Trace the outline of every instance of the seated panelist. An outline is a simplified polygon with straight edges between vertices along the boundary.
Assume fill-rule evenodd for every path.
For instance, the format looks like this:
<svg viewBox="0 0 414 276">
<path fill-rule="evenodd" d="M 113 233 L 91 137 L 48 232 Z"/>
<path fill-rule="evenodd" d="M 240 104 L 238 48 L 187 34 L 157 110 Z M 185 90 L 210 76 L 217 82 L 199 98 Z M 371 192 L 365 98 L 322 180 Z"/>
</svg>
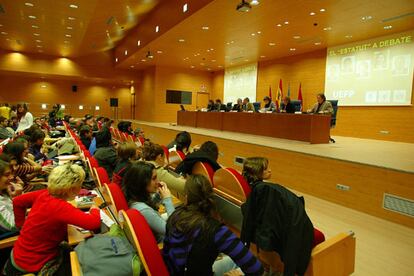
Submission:
<svg viewBox="0 0 414 276">
<path fill-rule="evenodd" d="M 215 104 L 213 100 L 209 100 L 208 106 L 207 107 L 207 111 L 212 111 L 216 110 L 215 108 Z"/>
<path fill-rule="evenodd" d="M 216 99 L 215 104 L 215 110 L 220 111 L 227 111 L 227 109 L 226 105 L 224 105 L 220 99 Z"/>
<path fill-rule="evenodd" d="M 308 110 L 308 113 L 319 114 L 333 114 L 333 109 L 332 104 L 328 101 L 327 101 L 325 96 L 323 93 L 319 93 L 318 95 L 317 93 L 317 102 L 312 109 Z"/>
<path fill-rule="evenodd" d="M 291 102 L 290 97 L 284 97 L 283 99 L 283 103 L 281 108 L 281 112 L 284 113 L 295 113 L 295 108 L 293 104 Z"/>
<path fill-rule="evenodd" d="M 276 111 L 276 106 L 274 102 L 272 102 L 271 98 L 267 96 L 265 96 L 263 100 L 265 105 L 264 104 L 263 110 L 265 111 L 269 111 L 271 112 Z"/>
<path fill-rule="evenodd" d="M 244 97 L 243 104 L 243 111 L 248 112 L 254 112 L 255 110 L 253 103 L 251 103 L 249 98 L 247 96 L 245 99 Z"/>
<path fill-rule="evenodd" d="M 243 111 L 243 102 L 241 98 L 240 97 L 237 101 L 237 103 L 232 107 L 232 111 L 236 111 L 239 112 Z"/>
</svg>

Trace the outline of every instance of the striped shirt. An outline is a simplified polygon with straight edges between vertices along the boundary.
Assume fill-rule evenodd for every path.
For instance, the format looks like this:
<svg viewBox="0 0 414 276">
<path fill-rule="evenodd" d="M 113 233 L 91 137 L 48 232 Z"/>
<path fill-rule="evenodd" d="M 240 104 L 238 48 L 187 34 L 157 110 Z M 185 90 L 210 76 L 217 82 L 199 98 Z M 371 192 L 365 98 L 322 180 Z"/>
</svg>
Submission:
<svg viewBox="0 0 414 276">
<path fill-rule="evenodd" d="M 199 239 L 195 236 L 205 236 L 205 232 L 199 234 L 199 230 L 196 231 L 193 238 L 189 241 L 184 235 L 175 231 L 169 232 L 164 241 L 163 253 L 166 263 L 171 275 L 183 275 L 187 273 L 189 275 L 196 271 L 188 271 L 186 269 L 192 270 L 196 267 L 197 271 L 204 271 L 203 275 L 211 275 L 212 266 L 219 253 L 223 253 L 229 256 L 240 268 L 245 275 L 263 275 L 263 267 L 259 261 L 230 229 L 221 224 L 216 231 L 212 243 L 206 246 L 196 245 Z M 195 264 L 188 264 L 189 258 Z M 200 255 L 204 259 L 200 261 Z M 203 252 L 198 251 L 201 249 Z"/>
</svg>

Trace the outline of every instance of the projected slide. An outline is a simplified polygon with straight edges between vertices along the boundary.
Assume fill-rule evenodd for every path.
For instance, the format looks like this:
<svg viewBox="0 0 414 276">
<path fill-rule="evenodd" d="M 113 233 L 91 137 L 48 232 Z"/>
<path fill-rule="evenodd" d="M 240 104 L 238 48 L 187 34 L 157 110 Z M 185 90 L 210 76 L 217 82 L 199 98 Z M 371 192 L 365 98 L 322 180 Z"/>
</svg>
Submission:
<svg viewBox="0 0 414 276">
<path fill-rule="evenodd" d="M 257 69 L 257 63 L 236 67 L 228 68 L 225 69 L 224 80 L 224 99 L 223 103 L 233 102 L 234 104 L 238 98 L 242 98 L 249 97 L 251 102 L 255 102 L 256 100 Z"/>
<path fill-rule="evenodd" d="M 325 83 L 325 93 L 328 99 L 337 99 L 339 105 L 345 106 L 398 105 L 411 105 L 413 75 L 414 55 L 414 44 L 413 40 L 414 32 L 409 32 L 350 44 L 329 48 L 327 50 L 326 76 Z"/>
</svg>

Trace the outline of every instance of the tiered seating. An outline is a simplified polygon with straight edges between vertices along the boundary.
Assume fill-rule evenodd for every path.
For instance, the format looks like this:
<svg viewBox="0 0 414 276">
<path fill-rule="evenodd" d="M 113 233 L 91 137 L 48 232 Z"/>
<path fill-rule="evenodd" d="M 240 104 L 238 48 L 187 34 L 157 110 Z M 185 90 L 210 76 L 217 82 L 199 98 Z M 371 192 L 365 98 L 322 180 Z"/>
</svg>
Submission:
<svg viewBox="0 0 414 276">
<path fill-rule="evenodd" d="M 214 189 L 215 193 L 225 198 L 230 201 L 239 206 L 246 201 L 247 198 L 251 191 L 251 189 L 246 180 L 235 170 L 231 168 L 224 168 L 217 170 L 214 174 Z"/>
<path fill-rule="evenodd" d="M 97 166 L 99 167 L 94 167 L 94 173 L 95 173 L 98 185 L 100 187 L 104 186 L 104 184 L 108 184 L 110 183 L 110 179 L 105 169 L 101 167 Z"/>
<path fill-rule="evenodd" d="M 198 163 L 194 164 L 192 171 L 192 174 L 198 174 L 205 175 L 209 180 L 213 187 L 214 185 L 214 179 L 213 181 L 214 174 L 215 174 L 213 169 L 209 163 L 205 162 L 196 162 Z"/>
<path fill-rule="evenodd" d="M 125 210 L 125 211 L 129 209 L 127 200 L 126 200 L 124 195 L 121 189 L 118 184 L 113 183 L 109 183 L 111 184 L 105 184 L 106 191 L 108 192 L 110 199 L 113 204 L 114 205 L 116 214 L 118 214 L 121 210 Z"/>
<path fill-rule="evenodd" d="M 168 160 L 169 166 L 171 169 L 175 169 L 179 163 L 181 163 L 185 158 L 185 154 L 183 152 L 179 151 L 172 151 L 170 152 L 169 153 L 169 158 Z"/>
</svg>

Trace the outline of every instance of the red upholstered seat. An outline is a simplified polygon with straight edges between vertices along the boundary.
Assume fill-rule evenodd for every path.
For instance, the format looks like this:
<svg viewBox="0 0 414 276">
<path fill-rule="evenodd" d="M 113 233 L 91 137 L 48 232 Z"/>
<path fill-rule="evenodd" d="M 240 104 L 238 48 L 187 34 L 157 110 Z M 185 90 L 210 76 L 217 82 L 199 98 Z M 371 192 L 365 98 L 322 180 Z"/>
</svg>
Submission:
<svg viewBox="0 0 414 276">
<path fill-rule="evenodd" d="M 325 237 L 323 233 L 319 230 L 315 228 L 314 229 L 314 236 L 313 247 L 314 247 L 319 244 L 325 241 Z"/>
<path fill-rule="evenodd" d="M 145 219 L 140 213 L 140 212 L 134 209 L 130 209 L 122 212 L 125 222 L 124 228 L 127 236 L 133 244 L 136 249 L 143 264 L 147 275 L 158 276 L 165 276 L 169 275 L 168 271 L 161 254 L 154 236 L 148 224 Z"/>
<path fill-rule="evenodd" d="M 230 172 L 237 180 L 242 188 L 245 194 L 246 198 L 250 195 L 251 191 L 251 187 L 249 185 L 247 181 L 239 172 L 232 168 L 227 168 L 226 170 Z"/>
<path fill-rule="evenodd" d="M 99 166 L 99 164 L 97 160 L 92 156 L 93 157 L 88 158 L 90 164 L 92 168 L 100 167 Z"/>
<path fill-rule="evenodd" d="M 138 137 L 138 139 L 142 145 L 144 144 L 145 140 L 144 138 L 140 137 Z"/>
<path fill-rule="evenodd" d="M 92 156 L 89 151 L 90 150 L 84 150 L 83 152 L 86 158 L 91 158 Z"/>
<path fill-rule="evenodd" d="M 176 151 L 177 155 L 181 158 L 181 161 L 185 159 L 186 155 L 181 151 L 176 150 L 178 151 Z"/>
<path fill-rule="evenodd" d="M 107 184 L 111 183 L 107 172 L 104 168 L 100 167 L 95 167 L 96 175 L 98 179 L 98 184 L 101 186 L 105 185 L 103 184 Z"/>
<path fill-rule="evenodd" d="M 127 201 L 121 189 L 118 185 L 114 183 L 109 183 L 111 184 L 105 184 L 107 190 L 111 199 L 111 201 L 114 205 L 116 209 L 116 213 L 117 213 L 122 210 L 128 210 L 129 208 Z"/>
<path fill-rule="evenodd" d="M 167 160 L 169 160 L 169 151 L 167 147 L 163 145 L 162 144 L 163 151 L 164 149 L 164 154 Z"/>
<path fill-rule="evenodd" d="M 214 171 L 210 164 L 205 162 L 196 162 L 192 170 L 192 174 L 199 174 L 204 175 L 209 178 L 210 182 L 214 188 L 214 184 L 213 180 L 214 176 Z"/>
</svg>

